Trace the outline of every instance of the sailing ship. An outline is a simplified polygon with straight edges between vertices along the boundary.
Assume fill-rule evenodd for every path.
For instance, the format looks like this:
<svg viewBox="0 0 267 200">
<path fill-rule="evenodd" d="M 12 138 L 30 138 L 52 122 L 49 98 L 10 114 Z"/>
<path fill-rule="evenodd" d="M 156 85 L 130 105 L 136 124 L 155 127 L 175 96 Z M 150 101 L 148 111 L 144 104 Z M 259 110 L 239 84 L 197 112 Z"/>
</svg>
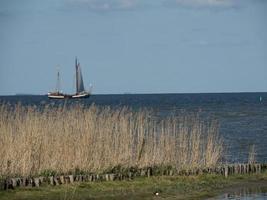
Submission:
<svg viewBox="0 0 267 200">
<path fill-rule="evenodd" d="M 56 90 L 53 92 L 49 92 L 48 94 L 48 98 L 53 99 L 71 99 L 88 98 L 91 94 L 91 92 L 90 91 L 86 91 L 84 86 L 80 64 L 76 57 L 75 62 L 75 69 L 76 87 L 76 93 L 74 94 L 65 94 L 61 91 L 60 90 L 60 74 L 58 69 L 57 74 L 57 83 Z"/>
</svg>

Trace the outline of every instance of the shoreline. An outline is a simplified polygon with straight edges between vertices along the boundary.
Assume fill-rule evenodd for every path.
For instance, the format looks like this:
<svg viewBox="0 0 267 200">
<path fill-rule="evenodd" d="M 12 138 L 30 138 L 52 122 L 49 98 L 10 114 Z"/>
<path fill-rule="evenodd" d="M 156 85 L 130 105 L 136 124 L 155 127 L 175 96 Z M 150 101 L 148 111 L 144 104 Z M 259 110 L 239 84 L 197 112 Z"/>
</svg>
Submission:
<svg viewBox="0 0 267 200">
<path fill-rule="evenodd" d="M 211 174 L 194 176 L 168 176 L 140 177 L 133 180 L 105 182 L 83 182 L 65 185 L 56 186 L 44 185 L 38 188 L 19 188 L 14 190 L 0 191 L 0 199 L 3 200 L 9 199 L 13 200 L 18 199 L 73 199 L 77 200 L 84 199 L 150 199 L 158 198 L 171 199 L 206 199 L 215 197 L 224 193 L 229 193 L 237 191 L 245 187 L 249 188 L 254 187 L 267 189 L 267 171 L 259 174 L 243 175 L 232 175 L 227 178 L 220 175 L 215 175 Z M 158 197 L 154 194 L 158 192 Z"/>
</svg>

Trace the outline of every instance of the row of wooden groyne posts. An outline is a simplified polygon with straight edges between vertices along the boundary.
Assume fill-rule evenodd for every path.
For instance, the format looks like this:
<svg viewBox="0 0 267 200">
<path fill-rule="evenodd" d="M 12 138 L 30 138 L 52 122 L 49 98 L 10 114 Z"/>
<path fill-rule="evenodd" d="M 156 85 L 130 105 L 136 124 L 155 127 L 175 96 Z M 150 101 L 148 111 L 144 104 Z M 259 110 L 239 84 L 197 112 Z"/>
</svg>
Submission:
<svg viewBox="0 0 267 200">
<path fill-rule="evenodd" d="M 185 176 L 207 174 L 214 174 L 221 175 L 227 177 L 231 175 L 240 174 L 246 174 L 261 173 L 267 169 L 267 164 L 252 163 L 248 164 L 232 164 L 222 165 L 215 167 L 200 169 L 181 170 L 177 171 L 171 167 L 162 168 L 164 167 L 148 167 L 140 169 L 130 168 L 121 172 L 120 171 L 112 173 L 93 174 L 63 175 L 48 176 L 28 177 L 8 177 L 0 179 L 0 190 L 14 189 L 17 187 L 39 187 L 42 185 L 52 185 L 71 184 L 75 182 L 92 182 L 103 181 L 126 180 L 131 180 L 137 177 L 163 176 Z"/>
</svg>

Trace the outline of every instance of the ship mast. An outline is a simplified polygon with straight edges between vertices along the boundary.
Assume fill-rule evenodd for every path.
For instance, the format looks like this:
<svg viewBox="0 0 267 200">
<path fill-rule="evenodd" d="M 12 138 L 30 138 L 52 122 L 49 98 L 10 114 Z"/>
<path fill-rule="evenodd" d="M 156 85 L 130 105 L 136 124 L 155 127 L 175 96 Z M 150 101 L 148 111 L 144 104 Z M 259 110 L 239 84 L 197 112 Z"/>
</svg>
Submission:
<svg viewBox="0 0 267 200">
<path fill-rule="evenodd" d="M 59 66 L 57 66 L 57 78 L 56 91 L 57 92 L 59 93 L 61 89 L 60 86 L 61 88 L 60 79 L 60 73 Z"/>
<path fill-rule="evenodd" d="M 75 62 L 76 76 L 76 94 L 78 94 L 78 83 L 79 85 L 78 80 L 78 64 L 77 57 L 75 58 Z"/>
</svg>

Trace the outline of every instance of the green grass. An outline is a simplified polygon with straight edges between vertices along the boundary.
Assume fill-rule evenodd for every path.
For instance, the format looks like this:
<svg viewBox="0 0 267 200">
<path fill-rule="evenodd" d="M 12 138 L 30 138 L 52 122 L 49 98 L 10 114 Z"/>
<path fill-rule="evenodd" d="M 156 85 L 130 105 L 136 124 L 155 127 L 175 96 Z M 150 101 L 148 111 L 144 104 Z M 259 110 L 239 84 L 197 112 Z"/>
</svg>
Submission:
<svg viewBox="0 0 267 200">
<path fill-rule="evenodd" d="M 217 175 L 188 176 L 168 177 L 161 176 L 146 178 L 137 178 L 131 181 L 98 182 L 90 183 L 76 183 L 72 185 L 50 186 L 46 185 L 39 188 L 24 188 L 0 192 L 0 199 L 3 200 L 23 199 L 27 200 L 38 199 L 49 200 L 47 199 L 64 200 L 74 199 L 76 200 L 87 199 L 161 199 L 205 199 L 216 195 L 230 188 L 232 189 L 244 185 L 253 185 L 267 187 L 267 172 L 256 175 L 244 175 L 232 176 L 227 178 Z M 153 193 L 157 191 L 161 194 L 156 197 Z"/>
</svg>

